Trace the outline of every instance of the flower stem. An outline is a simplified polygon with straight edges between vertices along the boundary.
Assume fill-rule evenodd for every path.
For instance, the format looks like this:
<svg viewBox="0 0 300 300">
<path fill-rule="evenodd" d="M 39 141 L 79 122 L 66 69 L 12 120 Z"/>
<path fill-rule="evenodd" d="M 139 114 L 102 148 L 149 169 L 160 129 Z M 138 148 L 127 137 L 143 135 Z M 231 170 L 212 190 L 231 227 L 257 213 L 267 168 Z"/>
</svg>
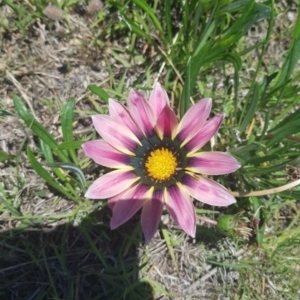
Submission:
<svg viewBox="0 0 300 300">
<path fill-rule="evenodd" d="M 198 219 L 212 225 L 216 226 L 217 225 L 217 221 L 204 217 L 200 216 L 197 216 Z"/>
<path fill-rule="evenodd" d="M 295 187 L 300 184 L 300 179 L 297 180 L 282 186 L 270 189 L 256 191 L 248 192 L 232 191 L 230 192 L 233 196 L 238 197 L 242 197 L 261 196 L 268 195 L 284 191 L 292 188 Z"/>
</svg>

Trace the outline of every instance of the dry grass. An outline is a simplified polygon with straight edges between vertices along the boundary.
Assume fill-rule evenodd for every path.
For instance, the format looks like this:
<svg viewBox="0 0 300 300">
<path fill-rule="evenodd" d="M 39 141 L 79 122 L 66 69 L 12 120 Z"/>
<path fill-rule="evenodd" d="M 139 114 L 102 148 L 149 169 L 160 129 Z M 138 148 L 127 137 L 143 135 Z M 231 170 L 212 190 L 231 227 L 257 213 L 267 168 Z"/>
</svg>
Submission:
<svg viewBox="0 0 300 300">
<path fill-rule="evenodd" d="M 0 274 L 1 282 L 0 297 L 5 299 L 170 299 L 169 292 L 173 299 L 229 299 L 225 295 L 230 287 L 238 285 L 239 275 L 237 271 L 221 266 L 222 262 L 231 262 L 233 266 L 239 260 L 253 255 L 256 251 L 239 245 L 241 251 L 235 252 L 236 246 L 233 242 L 216 235 L 213 229 L 198 227 L 199 237 L 194 241 L 177 232 L 170 237 L 175 259 L 171 258 L 170 251 L 161 235 L 157 234 L 148 247 L 141 243 L 138 217 L 116 231 L 110 231 L 107 224 L 110 213 L 98 203 L 88 201 L 77 204 L 59 196 L 52 190 L 33 172 L 24 152 L 25 145 L 29 145 L 38 154 L 39 146 L 35 137 L 16 116 L 12 100 L 14 94 L 20 95 L 32 113 L 49 131 L 57 140 L 61 140 L 60 118 L 62 106 L 71 96 L 76 98 L 76 119 L 74 125 L 75 138 L 84 139 L 93 132 L 88 115 L 106 110 L 107 106 L 87 90 L 88 85 L 93 84 L 112 90 L 116 88 L 115 81 L 122 81 L 127 88 L 144 72 L 140 57 L 133 58 L 121 50 L 129 47 L 130 40 L 114 32 L 111 23 L 105 29 L 97 26 L 97 16 L 78 15 L 75 10 L 69 9 L 61 21 L 38 17 L 28 28 L 25 36 L 16 26 L 14 12 L 6 5 L 0 5 L 1 18 L 9 21 L 7 28 L 0 31 L 1 46 L 0 51 L 0 104 L 4 113 L 0 116 L 0 149 L 15 156 L 13 160 L 0 163 L 0 197 L 1 201 L 0 220 Z M 275 68 L 282 60 L 282 55 L 290 38 L 289 34 L 296 12 L 283 3 L 284 11 L 276 20 L 277 24 L 265 57 L 265 68 Z M 265 299 L 280 299 L 272 291 L 272 282 L 277 284 L 280 279 L 267 278 L 263 289 L 257 291 Z M 248 33 L 245 44 L 254 44 L 265 32 L 264 24 L 260 24 Z M 146 44 L 141 44 L 137 52 L 146 57 L 155 67 L 157 56 L 152 57 L 151 50 Z M 252 58 L 248 58 L 248 65 L 245 74 L 251 78 Z M 117 14 L 104 16 L 113 23 L 117 20 Z M 166 217 L 166 226 L 174 226 Z M 138 278 L 147 278 L 138 284 Z M 92 176 L 86 169 L 88 179 Z M 134 286 L 133 291 L 127 288 Z M 219 262 L 220 266 L 211 262 Z"/>
</svg>

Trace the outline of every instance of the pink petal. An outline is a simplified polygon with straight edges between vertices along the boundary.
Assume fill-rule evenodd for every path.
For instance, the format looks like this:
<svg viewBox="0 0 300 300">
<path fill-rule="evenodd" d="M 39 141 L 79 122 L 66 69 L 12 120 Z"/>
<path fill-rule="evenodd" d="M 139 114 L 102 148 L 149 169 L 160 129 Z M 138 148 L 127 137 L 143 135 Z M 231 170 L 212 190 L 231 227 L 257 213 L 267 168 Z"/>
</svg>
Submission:
<svg viewBox="0 0 300 300">
<path fill-rule="evenodd" d="M 165 202 L 168 210 L 171 216 L 178 225 L 190 236 L 195 237 L 196 227 L 196 219 L 194 207 L 190 197 L 182 187 L 180 188 L 176 185 L 167 188 L 164 195 L 165 197 Z"/>
<path fill-rule="evenodd" d="M 149 243 L 152 238 L 157 230 L 160 222 L 163 208 L 164 205 L 163 200 L 163 195 L 162 191 L 155 191 L 151 198 L 152 199 L 147 199 L 144 204 L 141 217 L 141 223 L 146 243 Z"/>
<path fill-rule="evenodd" d="M 190 157 L 188 161 L 188 166 L 189 164 L 188 170 L 191 170 L 192 172 L 210 175 L 218 175 L 227 174 L 236 171 L 240 166 L 239 162 L 235 158 L 228 154 L 223 152 L 213 151 L 208 152 L 203 152 L 197 153 Z"/>
<path fill-rule="evenodd" d="M 113 208 L 113 215 L 111 219 L 110 224 L 111 229 L 115 229 L 129 220 L 143 205 L 149 191 L 149 187 L 142 185 L 137 185 L 132 188 L 127 190 L 122 194 L 117 196 L 118 200 Z"/>
<path fill-rule="evenodd" d="M 124 105 L 117 101 L 113 99 L 109 99 L 109 111 L 110 115 L 112 118 L 117 120 L 120 124 L 123 124 L 128 127 L 128 129 L 134 133 L 138 138 L 142 138 L 142 133 L 132 119 L 128 110 Z"/>
<path fill-rule="evenodd" d="M 119 199 L 118 196 L 122 194 L 122 193 L 118 195 L 108 199 L 107 204 L 109 208 L 113 211 L 114 208 L 116 204 Z"/>
<path fill-rule="evenodd" d="M 128 188 L 132 185 L 139 179 L 133 171 L 123 170 L 116 170 L 103 175 L 92 183 L 92 184 L 88 189 L 85 195 L 85 197 L 92 199 L 104 199 L 112 197 L 122 192 Z"/>
<path fill-rule="evenodd" d="M 206 98 L 201 100 L 197 103 L 189 108 L 190 109 L 186 112 L 178 126 L 177 135 L 178 140 L 182 142 L 182 146 L 189 142 L 195 135 L 204 124 L 210 113 L 212 105 L 212 99 Z"/>
<path fill-rule="evenodd" d="M 206 121 L 202 128 L 199 129 L 199 130 L 193 138 L 186 144 L 185 149 L 189 152 L 194 152 L 198 150 L 208 142 L 216 133 L 220 127 L 222 123 L 224 118 L 224 114 L 219 114 Z"/>
<path fill-rule="evenodd" d="M 158 117 L 165 106 L 169 106 L 170 105 L 169 100 L 169 98 L 165 90 L 164 90 L 159 82 L 157 82 L 154 87 L 154 88 L 151 93 L 149 99 L 150 106 L 151 106 L 156 116 L 157 117 Z"/>
<path fill-rule="evenodd" d="M 129 157 L 109 145 L 106 141 L 102 140 L 94 140 L 86 142 L 82 146 L 82 147 L 86 155 L 92 159 L 97 163 L 106 167 L 111 168 L 121 168 L 129 165 Z"/>
<path fill-rule="evenodd" d="M 178 124 L 178 121 L 176 116 L 174 112 L 170 107 L 171 106 L 165 106 L 158 118 L 156 126 L 156 131 L 161 140 L 164 137 L 169 137 L 173 136 Z"/>
<path fill-rule="evenodd" d="M 103 115 L 92 116 L 93 124 L 97 131 L 107 143 L 108 143 L 113 147 L 124 153 L 131 155 L 134 155 L 133 151 L 136 149 L 137 144 L 141 144 L 140 143 L 139 139 L 125 126 L 119 123 L 115 120 L 109 116 Z"/>
<path fill-rule="evenodd" d="M 196 178 L 187 174 L 183 177 L 182 182 L 183 184 L 193 198 L 207 204 L 215 206 L 228 206 L 236 202 L 235 198 L 230 194 L 228 190 L 221 185 L 216 182 L 209 179 L 201 176 Z"/>
<path fill-rule="evenodd" d="M 131 90 L 129 94 L 128 101 L 129 110 L 131 115 L 133 119 L 140 129 L 144 135 L 148 137 L 152 135 L 153 133 L 153 129 L 156 122 L 155 114 L 154 113 L 149 103 L 144 98 L 141 94 L 133 90 Z"/>
</svg>

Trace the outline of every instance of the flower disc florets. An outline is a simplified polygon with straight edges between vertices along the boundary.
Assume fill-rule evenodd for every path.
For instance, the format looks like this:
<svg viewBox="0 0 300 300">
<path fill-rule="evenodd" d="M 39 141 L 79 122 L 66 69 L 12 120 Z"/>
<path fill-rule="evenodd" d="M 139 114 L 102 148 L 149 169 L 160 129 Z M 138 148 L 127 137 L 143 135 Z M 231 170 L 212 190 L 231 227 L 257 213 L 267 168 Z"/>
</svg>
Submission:
<svg viewBox="0 0 300 300">
<path fill-rule="evenodd" d="M 164 204 L 176 223 L 191 236 L 195 236 L 196 224 L 195 212 L 191 198 L 195 199 L 211 205 L 226 206 L 236 202 L 231 194 L 222 186 L 206 177 L 206 175 L 219 175 L 233 172 L 240 167 L 236 159 L 226 153 L 213 151 L 207 152 L 199 152 L 202 146 L 206 144 L 218 130 L 223 120 L 223 114 L 218 115 L 207 121 L 211 109 L 212 99 L 203 99 L 189 109 L 180 122 L 171 108 L 167 94 L 160 85 L 156 83 L 148 101 L 138 92 L 131 90 L 128 99 L 128 109 L 117 101 L 110 99 L 109 104 L 110 116 L 98 115 L 92 117 L 95 128 L 103 139 L 90 141 L 83 145 L 84 152 L 97 163 L 114 170 L 100 177 L 91 185 L 86 193 L 86 197 L 93 199 L 108 199 L 108 204 L 113 213 L 110 226 L 113 229 L 123 224 L 142 208 L 141 221 L 146 241 L 149 242 L 158 228 Z"/>
<path fill-rule="evenodd" d="M 137 147 L 134 157 L 130 158 L 130 164 L 133 168 L 137 176 L 141 178 L 141 182 L 151 187 L 152 185 L 155 189 L 160 190 L 173 184 L 180 181 L 184 173 L 184 168 L 187 166 L 186 161 L 186 153 L 184 149 L 180 149 L 180 145 L 179 143 L 168 138 L 161 140 L 156 136 L 141 141 L 142 145 Z"/>
</svg>

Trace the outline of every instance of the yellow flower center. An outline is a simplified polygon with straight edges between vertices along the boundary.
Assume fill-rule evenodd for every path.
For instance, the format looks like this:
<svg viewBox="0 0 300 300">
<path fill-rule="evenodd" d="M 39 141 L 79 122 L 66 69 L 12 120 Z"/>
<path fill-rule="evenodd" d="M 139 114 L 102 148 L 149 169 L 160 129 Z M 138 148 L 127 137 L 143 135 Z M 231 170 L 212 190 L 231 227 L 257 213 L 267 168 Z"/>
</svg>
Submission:
<svg viewBox="0 0 300 300">
<path fill-rule="evenodd" d="M 150 152 L 149 156 L 147 158 L 145 165 L 146 168 L 149 176 L 153 178 L 155 180 L 162 181 L 166 180 L 170 178 L 176 173 L 177 161 L 177 160 L 174 154 L 169 150 L 165 148 L 161 148 Z"/>
</svg>

